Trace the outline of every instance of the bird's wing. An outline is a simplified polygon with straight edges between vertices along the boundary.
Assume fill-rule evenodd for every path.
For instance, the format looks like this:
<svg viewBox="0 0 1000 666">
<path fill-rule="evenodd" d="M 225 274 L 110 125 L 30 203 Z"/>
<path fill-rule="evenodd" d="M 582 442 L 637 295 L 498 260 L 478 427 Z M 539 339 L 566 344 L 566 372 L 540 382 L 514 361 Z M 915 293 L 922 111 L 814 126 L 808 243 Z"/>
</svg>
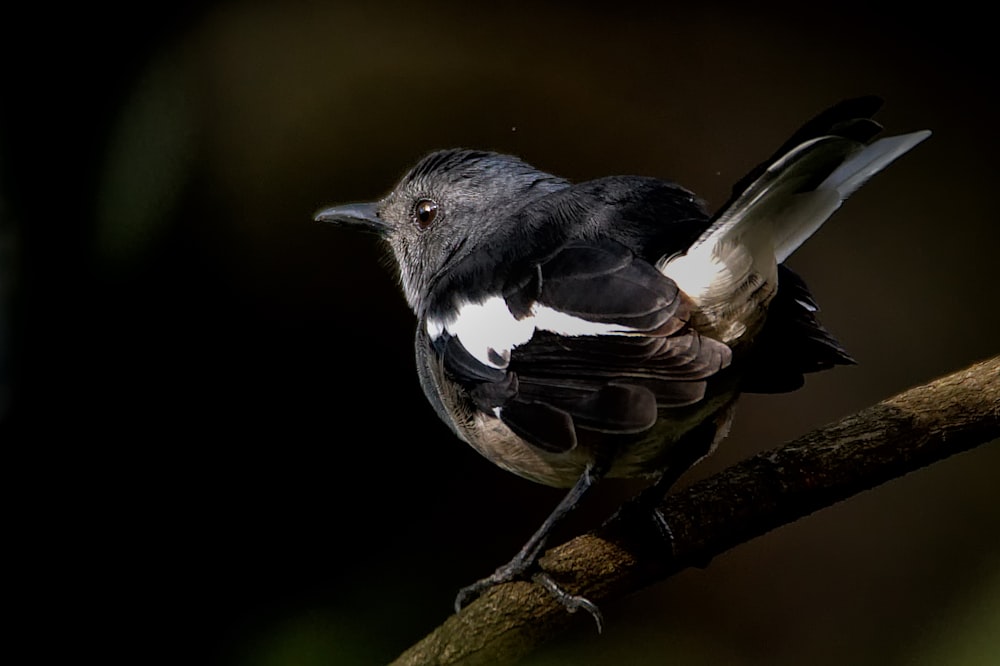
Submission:
<svg viewBox="0 0 1000 666">
<path fill-rule="evenodd" d="M 672 281 L 620 243 L 608 241 L 568 241 L 557 252 L 510 278 L 504 292 L 475 303 L 464 303 L 449 320 L 427 320 L 428 333 L 451 378 L 465 386 L 478 408 L 501 419 L 510 429 L 530 443 L 549 451 L 566 451 L 575 447 L 578 429 L 624 434 L 644 432 L 656 422 L 658 408 L 690 405 L 704 398 L 707 379 L 729 364 L 731 353 L 726 345 L 700 335 L 688 326 L 689 302 Z"/>
</svg>

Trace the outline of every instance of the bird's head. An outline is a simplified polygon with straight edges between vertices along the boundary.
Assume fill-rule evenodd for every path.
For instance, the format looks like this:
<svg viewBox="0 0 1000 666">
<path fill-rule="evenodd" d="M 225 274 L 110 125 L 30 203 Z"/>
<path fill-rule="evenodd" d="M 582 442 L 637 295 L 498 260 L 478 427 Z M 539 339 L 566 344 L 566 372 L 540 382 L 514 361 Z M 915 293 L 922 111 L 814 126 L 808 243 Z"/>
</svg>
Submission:
<svg viewBox="0 0 1000 666">
<path fill-rule="evenodd" d="M 316 221 L 330 222 L 376 233 L 387 242 L 398 265 L 401 284 L 408 303 L 418 315 L 422 313 L 429 287 L 436 278 L 475 249 L 490 241 L 496 231 L 509 223 L 515 211 L 529 202 L 568 185 L 566 181 L 538 170 L 515 157 L 489 152 L 453 149 L 435 152 L 426 156 L 405 174 L 387 196 L 376 202 L 341 205 L 322 210 L 315 217 Z"/>
</svg>

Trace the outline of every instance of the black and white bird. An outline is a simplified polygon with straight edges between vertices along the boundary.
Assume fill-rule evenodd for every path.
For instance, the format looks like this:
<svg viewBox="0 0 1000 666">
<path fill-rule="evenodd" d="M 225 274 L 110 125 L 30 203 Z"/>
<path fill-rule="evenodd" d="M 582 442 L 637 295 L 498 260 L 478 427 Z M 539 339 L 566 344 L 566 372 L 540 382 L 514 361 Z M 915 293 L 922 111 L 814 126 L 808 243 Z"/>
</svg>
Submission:
<svg viewBox="0 0 1000 666">
<path fill-rule="evenodd" d="M 817 320 L 817 305 L 803 281 L 782 263 L 872 176 L 929 136 L 928 130 L 877 139 L 882 127 L 872 119 L 882 102 L 876 97 L 843 101 L 807 123 L 771 157 L 734 185 L 732 197 L 712 216 L 692 193 L 674 183 L 648 177 L 610 176 L 577 184 L 541 171 L 512 156 L 473 150 L 443 150 L 424 157 L 378 202 L 331 207 L 318 213 L 315 219 L 370 230 L 385 239 L 397 264 L 402 289 L 418 320 L 415 344 L 419 380 L 429 402 L 454 433 L 496 465 L 535 482 L 572 489 L 513 560 L 458 594 L 457 609 L 491 585 L 524 576 L 536 562 L 550 530 L 602 477 L 650 477 L 661 492 L 725 436 L 740 392 L 786 392 L 802 386 L 803 374 L 854 361 Z M 569 605 L 586 601 L 564 596 Z"/>
</svg>

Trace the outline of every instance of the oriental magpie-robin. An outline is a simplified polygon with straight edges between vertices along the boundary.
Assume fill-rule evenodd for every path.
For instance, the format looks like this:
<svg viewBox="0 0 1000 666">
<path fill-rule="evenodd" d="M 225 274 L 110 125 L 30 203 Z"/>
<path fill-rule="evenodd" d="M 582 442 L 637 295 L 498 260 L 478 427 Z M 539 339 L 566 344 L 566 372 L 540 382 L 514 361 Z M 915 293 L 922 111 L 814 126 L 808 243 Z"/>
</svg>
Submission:
<svg viewBox="0 0 1000 666">
<path fill-rule="evenodd" d="M 419 380 L 429 402 L 454 433 L 498 466 L 537 482 L 572 489 L 512 561 L 458 594 L 456 609 L 491 585 L 524 576 L 535 563 L 552 528 L 601 477 L 646 477 L 660 479 L 652 486 L 661 496 L 678 476 L 711 451 L 726 433 L 740 392 L 782 392 L 799 388 L 805 374 L 854 361 L 816 319 L 817 306 L 804 282 L 782 263 L 873 175 L 929 136 L 928 130 L 875 140 L 882 127 L 871 118 L 882 105 L 877 97 L 843 101 L 807 123 L 772 156 L 733 186 L 731 199 L 710 215 L 695 195 L 676 184 L 648 177 L 610 176 L 577 184 L 541 171 L 512 156 L 472 150 L 443 150 L 424 157 L 378 202 L 338 206 L 321 211 L 315 219 L 373 231 L 386 240 L 398 265 L 401 287 L 418 320 L 415 347 Z M 597 610 L 585 600 L 562 593 L 547 579 L 544 583 L 569 607 Z"/>
</svg>

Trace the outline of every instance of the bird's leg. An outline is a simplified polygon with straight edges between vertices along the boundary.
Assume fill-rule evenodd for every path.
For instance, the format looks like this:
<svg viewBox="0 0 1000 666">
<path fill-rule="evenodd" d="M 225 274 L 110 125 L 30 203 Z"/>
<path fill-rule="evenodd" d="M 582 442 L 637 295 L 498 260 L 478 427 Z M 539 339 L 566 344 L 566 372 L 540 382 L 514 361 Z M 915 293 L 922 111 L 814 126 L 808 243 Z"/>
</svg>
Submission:
<svg viewBox="0 0 1000 666">
<path fill-rule="evenodd" d="M 493 574 L 459 590 L 454 606 L 457 612 L 492 586 L 521 578 L 537 562 L 551 532 L 556 526 L 577 504 L 590 487 L 603 476 L 604 469 L 590 464 L 575 484 L 533 535 L 529 539 L 512 560 L 498 568 Z M 568 598 L 573 595 L 563 594 Z M 552 586 L 556 585 L 550 580 Z"/>
<path fill-rule="evenodd" d="M 669 468 L 653 483 L 624 505 L 618 513 L 631 514 L 640 519 L 651 519 L 660 541 L 666 545 L 670 552 L 670 557 L 674 555 L 674 542 L 673 533 L 669 523 L 658 507 L 659 503 L 677 482 L 701 457 L 693 459 L 687 464 L 678 461 Z"/>
<path fill-rule="evenodd" d="M 728 419 L 732 419 L 730 409 L 724 409 L 720 419 L 710 419 L 691 430 L 675 446 L 675 452 L 666 469 L 657 480 L 623 505 L 608 522 L 616 518 L 635 519 L 641 521 L 651 520 L 660 542 L 666 545 L 672 557 L 675 553 L 673 533 L 668 521 L 657 506 L 683 475 L 698 462 L 711 453 L 720 438 L 728 429 Z"/>
</svg>

